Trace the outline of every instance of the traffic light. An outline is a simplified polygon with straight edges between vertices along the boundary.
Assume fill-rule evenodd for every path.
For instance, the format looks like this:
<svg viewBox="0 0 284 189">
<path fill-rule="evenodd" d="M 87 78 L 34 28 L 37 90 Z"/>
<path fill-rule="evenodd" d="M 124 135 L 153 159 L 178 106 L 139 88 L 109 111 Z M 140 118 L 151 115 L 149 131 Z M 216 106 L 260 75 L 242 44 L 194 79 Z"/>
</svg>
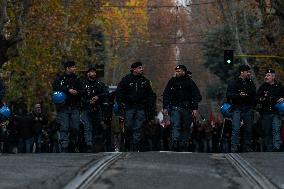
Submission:
<svg viewBox="0 0 284 189">
<path fill-rule="evenodd" d="M 227 65 L 232 65 L 234 62 L 234 51 L 232 50 L 224 50 L 224 64 Z"/>
</svg>

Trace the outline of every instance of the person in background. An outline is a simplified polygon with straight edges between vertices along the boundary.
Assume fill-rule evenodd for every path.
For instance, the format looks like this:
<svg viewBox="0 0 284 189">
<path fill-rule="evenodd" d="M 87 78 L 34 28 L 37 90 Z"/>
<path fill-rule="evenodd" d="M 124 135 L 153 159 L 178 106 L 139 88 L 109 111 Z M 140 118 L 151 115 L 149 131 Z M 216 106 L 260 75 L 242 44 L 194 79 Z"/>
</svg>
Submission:
<svg viewBox="0 0 284 189">
<path fill-rule="evenodd" d="M 14 115 L 11 121 L 14 122 L 11 124 L 15 125 L 18 141 L 18 152 L 21 153 L 31 153 L 33 150 L 33 144 L 34 140 L 33 135 L 33 125 L 34 123 L 32 117 L 28 114 L 26 102 L 25 104 L 24 99 L 20 98 L 17 103 L 13 106 L 13 111 Z"/>
<path fill-rule="evenodd" d="M 32 127 L 34 140 L 35 148 L 35 152 L 39 153 L 42 152 L 41 149 L 41 145 L 43 138 L 43 132 L 46 127 L 48 123 L 47 115 L 44 114 L 42 110 L 42 107 L 40 103 L 36 103 L 33 108 L 33 109 L 29 115 L 30 115 L 33 120 L 33 129 Z"/>
</svg>

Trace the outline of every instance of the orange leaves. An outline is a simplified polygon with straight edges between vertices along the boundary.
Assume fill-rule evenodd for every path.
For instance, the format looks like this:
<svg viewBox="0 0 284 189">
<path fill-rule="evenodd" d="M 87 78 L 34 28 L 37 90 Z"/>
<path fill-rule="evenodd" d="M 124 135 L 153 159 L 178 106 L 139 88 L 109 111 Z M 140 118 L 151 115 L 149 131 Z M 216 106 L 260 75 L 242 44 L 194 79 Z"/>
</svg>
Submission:
<svg viewBox="0 0 284 189">
<path fill-rule="evenodd" d="M 114 54 L 128 45 L 139 39 L 147 39 L 147 33 L 148 16 L 146 7 L 148 0 L 124 0 L 124 3 L 120 2 L 118 3 L 129 6 L 141 6 L 141 8 L 125 8 L 117 7 L 117 1 L 113 1 L 115 4 L 110 3 L 111 0 L 68 1 L 54 0 L 46 0 L 42 1 L 32 1 L 31 5 L 25 14 L 21 28 L 23 38 L 23 42 L 19 44 L 19 56 L 6 64 L 5 69 L 15 73 L 14 78 L 10 79 L 9 92 L 13 97 L 18 91 L 18 94 L 23 94 L 28 86 L 31 88 L 29 92 L 38 91 L 42 94 L 45 91 L 50 91 L 50 83 L 53 79 L 54 74 L 59 70 L 62 57 L 69 57 L 74 59 L 77 63 L 79 69 L 85 67 L 84 62 L 87 60 L 94 63 L 100 61 L 96 53 L 89 55 L 86 49 L 94 49 L 98 46 L 102 46 L 107 51 L 106 54 L 111 56 L 108 60 L 116 65 L 119 64 L 119 54 L 112 56 Z M 6 34 L 10 36 L 16 27 L 17 13 L 21 10 L 19 5 L 22 1 L 16 0 L 17 5 L 14 4 L 10 6 L 8 12 L 10 20 Z M 90 31 L 90 29 L 102 31 L 103 41 L 96 42 Z M 37 79 L 31 79 L 31 76 Z"/>
<path fill-rule="evenodd" d="M 141 37 L 146 36 L 147 32 L 148 15 L 147 14 L 147 0 L 128 0 L 123 7 L 118 7 L 109 3 L 104 5 L 106 6 L 102 8 L 101 20 L 103 21 L 103 27 L 107 36 L 111 36 L 113 40 L 122 41 L 124 43 L 128 43 L 131 39 L 133 35 L 135 39 L 139 34 Z"/>
</svg>

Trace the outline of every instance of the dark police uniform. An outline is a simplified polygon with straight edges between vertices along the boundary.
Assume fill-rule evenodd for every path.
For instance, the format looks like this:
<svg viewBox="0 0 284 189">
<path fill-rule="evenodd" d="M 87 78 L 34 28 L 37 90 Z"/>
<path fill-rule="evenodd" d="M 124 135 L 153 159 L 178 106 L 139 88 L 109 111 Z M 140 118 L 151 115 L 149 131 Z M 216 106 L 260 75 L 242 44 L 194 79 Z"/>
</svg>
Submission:
<svg viewBox="0 0 284 189">
<path fill-rule="evenodd" d="M 154 95 L 152 88 L 148 79 L 141 75 L 135 75 L 132 73 L 125 76 L 119 83 L 116 92 L 116 99 L 119 104 L 124 104 L 125 108 L 125 129 L 126 139 L 131 145 L 133 151 L 141 150 L 141 146 L 143 129 L 143 125 L 145 121 L 146 117 L 146 112 L 151 105 L 153 101 Z M 130 68 L 137 68 L 138 66 L 142 66 L 142 64 L 134 63 Z"/>
<path fill-rule="evenodd" d="M 2 80 L 0 80 L 0 108 L 3 104 L 3 103 L 2 101 L 5 95 L 5 87 Z M 5 129 L 2 129 L 4 128 L 0 126 L 0 141 L 2 141 L 4 137 L 5 133 Z M 0 122 L 4 121 L 2 119 L 2 115 L 0 118 Z M 0 150 L 1 152 L 1 147 Z"/>
<path fill-rule="evenodd" d="M 53 91 L 59 91 L 64 92 L 67 96 L 66 102 L 57 106 L 57 113 L 56 122 L 60 124 L 59 132 L 60 136 L 59 143 L 60 141 L 59 152 L 68 152 L 69 143 L 71 144 L 73 149 L 69 149 L 72 151 L 77 151 L 77 148 L 75 148 L 78 142 L 79 133 L 80 117 L 79 111 L 80 107 L 80 102 L 81 94 L 80 96 L 81 86 L 80 80 L 75 73 L 68 74 L 64 73 L 63 75 L 58 75 L 55 79 L 53 83 Z M 74 61 L 70 61 L 65 63 L 65 67 L 70 67 L 75 65 Z M 74 89 L 79 93 L 76 95 L 72 95 L 69 93 L 69 89 Z M 70 143 L 69 141 L 70 138 Z"/>
<path fill-rule="evenodd" d="M 93 148 L 94 142 L 95 131 L 97 130 L 103 120 L 102 119 L 102 106 L 103 100 L 107 97 L 108 93 L 107 88 L 104 83 L 96 79 L 93 80 L 87 77 L 87 78 L 83 80 L 82 85 L 82 112 L 81 119 L 83 123 L 84 127 L 84 133 L 85 141 L 89 151 Z M 90 100 L 97 95 L 98 99 L 95 104 L 90 103 Z"/>
<path fill-rule="evenodd" d="M 281 115 L 277 111 L 275 108 L 275 103 L 276 105 L 278 99 L 283 98 L 284 98 L 284 86 L 279 82 L 275 80 L 274 84 L 264 83 L 260 86 L 257 93 L 257 97 L 258 109 L 261 115 L 261 122 L 264 140 L 265 151 L 279 151 L 282 143 L 281 138 L 280 132 L 281 126 Z M 273 70 L 269 69 L 266 73 L 275 73 Z"/>
<path fill-rule="evenodd" d="M 6 91 L 5 86 L 2 80 L 0 80 L 0 103 L 2 106 L 2 101 L 5 95 Z"/>
<path fill-rule="evenodd" d="M 255 85 L 251 79 L 244 79 L 237 77 L 230 81 L 228 85 L 227 92 L 226 96 L 228 101 L 232 104 L 232 135 L 231 146 L 232 152 L 237 152 L 239 148 L 240 144 L 239 138 L 240 134 L 240 130 L 241 120 L 243 120 L 244 124 L 244 144 L 245 151 L 252 151 L 251 147 L 253 138 L 252 128 L 253 124 L 253 114 L 252 110 L 255 105 L 256 89 Z M 240 71 L 249 71 L 251 68 L 245 65 L 240 65 Z M 240 93 L 245 93 L 245 96 L 241 96 Z"/>
<path fill-rule="evenodd" d="M 181 77 L 172 77 L 168 82 L 163 93 L 163 108 L 168 110 L 170 114 L 171 130 L 171 142 L 174 150 L 179 150 L 178 147 L 184 148 L 187 144 L 190 137 L 190 125 L 192 121 L 192 110 L 198 110 L 198 103 L 203 99 L 198 88 L 195 83 L 188 75 L 185 75 Z M 187 71 L 185 67 L 182 64 L 182 68 Z M 175 68 L 179 70 L 180 65 Z"/>
</svg>

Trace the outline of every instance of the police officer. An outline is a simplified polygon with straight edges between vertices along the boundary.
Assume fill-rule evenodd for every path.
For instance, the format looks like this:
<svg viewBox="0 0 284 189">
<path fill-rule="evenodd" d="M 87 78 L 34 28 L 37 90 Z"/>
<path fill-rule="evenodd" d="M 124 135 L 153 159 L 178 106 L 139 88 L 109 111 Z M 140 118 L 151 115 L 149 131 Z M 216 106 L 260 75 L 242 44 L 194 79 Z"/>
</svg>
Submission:
<svg viewBox="0 0 284 189">
<path fill-rule="evenodd" d="M 253 134 L 252 130 L 253 122 L 253 114 L 252 110 L 255 104 L 256 93 L 256 89 L 255 85 L 251 79 L 250 68 L 248 65 L 239 65 L 239 75 L 228 83 L 227 92 L 226 94 L 228 102 L 232 103 L 232 129 L 231 152 L 238 152 L 240 144 L 239 138 L 240 134 L 240 129 L 241 121 L 245 122 L 244 123 L 244 151 L 252 151 L 252 146 Z"/>
<path fill-rule="evenodd" d="M 175 76 L 170 79 L 167 84 L 164 90 L 163 95 L 163 105 L 164 113 L 170 115 L 171 129 L 171 142 L 172 150 L 177 151 L 185 151 L 189 141 L 190 137 L 190 125 L 194 117 L 196 117 L 198 106 L 198 104 L 202 99 L 200 92 L 194 81 L 188 76 L 186 66 L 182 65 L 175 66 Z"/>
<path fill-rule="evenodd" d="M 87 77 L 83 80 L 82 85 L 82 112 L 81 119 L 83 123 L 84 127 L 84 134 L 85 140 L 87 147 L 87 152 L 92 152 L 94 148 L 94 137 L 96 133 L 95 132 L 98 128 L 103 120 L 102 119 L 102 110 L 101 112 L 102 105 L 104 98 L 106 98 L 108 94 L 107 88 L 104 83 L 98 80 L 97 77 L 96 71 L 96 67 L 95 65 L 91 65 L 87 71 Z"/>
<path fill-rule="evenodd" d="M 125 135 L 127 143 L 129 142 L 130 144 L 131 151 L 141 151 L 142 135 L 143 131 L 142 128 L 146 117 L 146 113 L 150 106 L 153 101 L 154 95 L 152 88 L 150 84 L 150 81 L 143 76 L 143 68 L 141 62 L 136 62 L 131 65 L 131 73 L 125 76 L 119 83 L 116 92 L 116 99 L 119 104 L 125 104 Z"/>
<path fill-rule="evenodd" d="M 0 80 L 0 108 L 2 107 L 3 103 L 2 101 L 5 95 L 5 88 L 3 83 L 1 79 Z M 0 144 L 4 137 L 5 131 L 4 127 L 1 127 L 0 125 Z M 3 120 L 4 122 L 4 116 L 3 118 L 0 114 L 0 124 Z M 1 153 L 2 149 L 0 146 L 0 151 Z"/>
<path fill-rule="evenodd" d="M 3 103 L 3 99 L 5 95 L 6 91 L 5 86 L 2 80 L 0 80 L 0 105 L 1 107 Z"/>
<path fill-rule="evenodd" d="M 257 101 L 259 109 L 261 116 L 261 122 L 263 131 L 264 139 L 264 143 L 265 151 L 280 151 L 281 143 L 282 143 L 280 134 L 281 124 L 281 118 L 279 114 L 275 108 L 275 103 L 279 103 L 284 101 L 284 86 L 279 82 L 275 79 L 276 75 L 274 70 L 268 69 L 266 72 L 264 79 L 264 83 L 260 87 L 257 92 Z"/>
<path fill-rule="evenodd" d="M 57 105 L 57 113 L 56 122 L 60 124 L 59 130 L 60 136 L 59 143 L 60 141 L 59 152 L 67 152 L 69 151 L 78 152 L 77 146 L 79 133 L 80 117 L 79 113 L 80 103 L 80 99 L 81 93 L 80 95 L 81 85 L 79 79 L 75 73 L 76 69 L 75 62 L 73 61 L 65 61 L 64 63 L 65 71 L 63 75 L 58 75 L 55 79 L 52 86 L 54 91 L 58 91 L 63 92 L 68 96 L 64 104 Z"/>
</svg>

